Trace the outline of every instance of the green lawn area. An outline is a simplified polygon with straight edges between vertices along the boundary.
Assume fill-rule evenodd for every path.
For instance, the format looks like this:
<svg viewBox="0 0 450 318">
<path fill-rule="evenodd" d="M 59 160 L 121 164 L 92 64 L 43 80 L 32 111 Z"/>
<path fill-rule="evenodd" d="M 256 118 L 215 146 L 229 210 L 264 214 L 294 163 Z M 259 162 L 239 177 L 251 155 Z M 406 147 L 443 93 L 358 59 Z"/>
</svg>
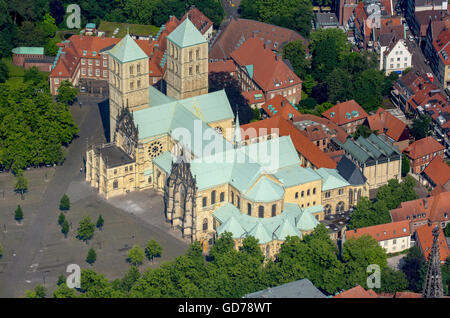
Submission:
<svg viewBox="0 0 450 318">
<path fill-rule="evenodd" d="M 10 84 L 14 87 L 18 87 L 17 86 L 23 83 L 24 70 L 22 67 L 14 65 L 12 62 L 12 58 L 2 58 L 2 60 L 7 66 L 9 70 L 9 79 L 5 82 Z M 47 80 L 48 78 L 49 72 L 42 72 L 40 73 L 44 75 Z"/>
<path fill-rule="evenodd" d="M 127 32 L 127 28 L 128 26 L 131 34 L 148 35 L 156 35 L 159 30 L 159 28 L 155 26 L 151 25 L 130 24 L 113 22 L 102 21 L 97 29 L 105 32 L 107 37 L 112 37 L 115 29 L 119 27 L 119 32 L 113 36 L 117 38 L 121 38 L 125 36 Z"/>
</svg>

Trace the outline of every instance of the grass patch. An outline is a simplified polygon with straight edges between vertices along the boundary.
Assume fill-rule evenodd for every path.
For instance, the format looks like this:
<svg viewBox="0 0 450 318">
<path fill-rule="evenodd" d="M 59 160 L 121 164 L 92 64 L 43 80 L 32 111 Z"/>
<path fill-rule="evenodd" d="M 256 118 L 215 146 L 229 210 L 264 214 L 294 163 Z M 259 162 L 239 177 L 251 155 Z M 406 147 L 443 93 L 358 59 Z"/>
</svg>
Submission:
<svg viewBox="0 0 450 318">
<path fill-rule="evenodd" d="M 12 58 L 2 58 L 2 60 L 7 66 L 9 70 L 9 79 L 5 83 L 9 84 L 15 88 L 19 86 L 23 83 L 24 74 L 24 70 L 22 67 L 14 65 L 12 62 Z M 48 80 L 48 78 L 49 72 L 40 72 L 43 76 L 44 80 Z"/>
<path fill-rule="evenodd" d="M 112 37 L 115 29 L 119 27 L 119 32 L 113 36 L 117 38 L 121 38 L 125 36 L 127 32 L 127 28 L 128 26 L 131 34 L 146 35 L 156 35 L 159 30 L 159 28 L 155 26 L 151 25 L 130 24 L 126 23 L 122 23 L 102 21 L 97 29 L 105 32 L 107 37 Z"/>
</svg>

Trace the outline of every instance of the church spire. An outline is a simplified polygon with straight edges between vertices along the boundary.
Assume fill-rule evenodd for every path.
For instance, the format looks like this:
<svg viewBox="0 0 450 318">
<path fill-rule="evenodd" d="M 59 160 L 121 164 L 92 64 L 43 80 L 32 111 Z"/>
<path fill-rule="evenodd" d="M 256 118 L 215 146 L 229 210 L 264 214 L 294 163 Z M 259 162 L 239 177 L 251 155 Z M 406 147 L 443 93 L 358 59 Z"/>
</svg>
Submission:
<svg viewBox="0 0 450 318">
<path fill-rule="evenodd" d="M 242 139 L 240 126 L 238 113 L 238 109 L 237 108 L 236 112 L 235 129 L 234 127 L 233 143 L 235 148 L 239 148 L 240 147 L 242 143 Z"/>
<path fill-rule="evenodd" d="M 440 262 L 439 243 L 439 239 L 440 229 L 436 226 L 432 231 L 434 238 L 431 252 L 429 256 L 428 262 L 428 266 L 426 278 L 424 284 L 424 289 L 422 295 L 423 298 L 443 298 L 443 288 L 441 268 Z"/>
</svg>

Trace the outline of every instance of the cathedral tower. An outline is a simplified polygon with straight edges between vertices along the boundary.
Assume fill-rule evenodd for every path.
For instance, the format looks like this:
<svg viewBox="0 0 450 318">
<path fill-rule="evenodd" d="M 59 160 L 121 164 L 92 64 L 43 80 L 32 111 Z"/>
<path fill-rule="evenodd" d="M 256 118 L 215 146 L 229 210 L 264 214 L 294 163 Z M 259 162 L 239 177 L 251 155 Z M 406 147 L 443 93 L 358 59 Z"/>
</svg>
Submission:
<svg viewBox="0 0 450 318">
<path fill-rule="evenodd" d="M 423 298 L 441 298 L 444 296 L 443 292 L 443 288 L 441 268 L 440 260 L 439 245 L 439 239 L 440 229 L 436 226 L 432 231 L 434 238 L 431 252 L 428 259 L 428 266 L 426 278 L 424 284 L 424 289 L 422 295 Z"/>
<path fill-rule="evenodd" d="M 131 112 L 149 107 L 149 64 L 148 57 L 132 38 L 127 34 L 121 41 L 108 51 L 109 57 L 109 89 L 110 99 L 109 103 L 110 129 L 110 141 L 113 142 L 114 134 L 116 127 L 116 119 L 123 107 L 128 108 Z"/>
<path fill-rule="evenodd" d="M 187 17 L 167 38 L 167 66 L 165 76 L 165 80 L 167 84 L 167 96 L 173 97 L 177 99 L 183 99 L 208 93 L 208 42 Z"/>
</svg>

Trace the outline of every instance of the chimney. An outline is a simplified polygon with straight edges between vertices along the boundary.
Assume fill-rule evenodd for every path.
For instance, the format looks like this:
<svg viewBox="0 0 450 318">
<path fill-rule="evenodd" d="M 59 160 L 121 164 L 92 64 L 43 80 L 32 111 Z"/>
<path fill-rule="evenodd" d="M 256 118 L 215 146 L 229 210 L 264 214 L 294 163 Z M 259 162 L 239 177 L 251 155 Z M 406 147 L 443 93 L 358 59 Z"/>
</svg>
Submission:
<svg viewBox="0 0 450 318">
<path fill-rule="evenodd" d="M 282 100 L 281 105 L 283 108 L 285 105 L 285 100 Z"/>
<path fill-rule="evenodd" d="M 265 42 L 264 45 L 264 50 L 266 50 L 267 46 Z"/>
<path fill-rule="evenodd" d="M 252 38 L 256 38 L 256 31 L 252 31 Z"/>
<path fill-rule="evenodd" d="M 427 209 L 428 207 L 428 203 L 427 199 L 424 199 L 423 201 L 424 209 Z"/>
</svg>

